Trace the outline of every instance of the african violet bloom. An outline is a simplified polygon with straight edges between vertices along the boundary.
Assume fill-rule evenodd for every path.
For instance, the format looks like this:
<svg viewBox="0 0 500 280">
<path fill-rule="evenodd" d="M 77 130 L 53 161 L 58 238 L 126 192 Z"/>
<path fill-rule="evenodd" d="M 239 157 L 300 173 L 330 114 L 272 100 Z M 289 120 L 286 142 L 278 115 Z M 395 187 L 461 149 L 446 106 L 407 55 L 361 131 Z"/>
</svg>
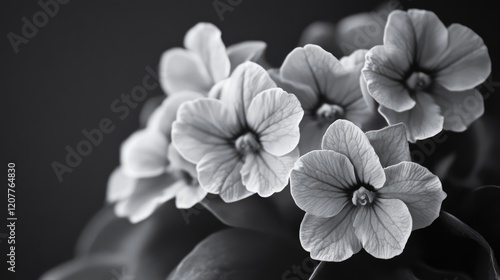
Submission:
<svg viewBox="0 0 500 280">
<path fill-rule="evenodd" d="M 491 63 L 487 49 L 480 37 L 470 29 L 459 24 L 452 24 L 447 29 L 434 13 L 421 10 L 410 10 L 407 12 L 395 11 L 390 14 L 384 36 L 384 45 L 372 48 L 366 55 L 366 63 L 362 71 L 367 87 L 365 94 L 370 96 L 381 105 L 377 108 L 390 125 L 401 122 L 406 124 L 408 139 L 412 142 L 434 136 L 442 130 L 463 131 L 485 111 L 481 94 L 474 88 L 486 80 L 491 70 Z"/>
<path fill-rule="evenodd" d="M 356 125 L 344 120 L 338 120 L 330 126 L 324 136 L 321 150 L 310 152 L 299 159 L 291 174 L 291 191 L 296 204 L 306 212 L 300 228 L 300 241 L 305 250 L 309 251 L 313 259 L 328 261 L 344 261 L 363 248 L 369 253 L 378 258 L 391 258 L 402 253 L 412 230 L 428 226 L 439 216 L 440 206 L 446 195 L 442 190 L 440 180 L 425 168 L 411 161 L 404 125 L 400 124 L 364 134 Z"/>
<path fill-rule="evenodd" d="M 370 114 L 368 107 L 363 98 L 359 83 L 362 68 L 364 64 L 364 58 L 366 50 L 359 50 L 350 55 L 339 60 L 330 53 L 315 45 L 306 45 L 305 47 L 294 49 L 286 58 L 278 73 L 274 71 L 269 72 L 278 85 L 287 91 L 293 93 L 298 97 L 305 112 L 304 117 L 300 125 L 301 139 L 299 145 L 300 153 L 304 154 L 312 150 L 319 149 L 322 137 L 329 125 L 338 119 L 347 119 L 359 125 L 363 124 Z"/>
<path fill-rule="evenodd" d="M 133 222 L 138 222 L 146 218 L 153 213 L 155 209 L 168 200 L 175 198 L 177 208 L 190 208 L 200 201 L 206 196 L 206 192 L 198 185 L 195 166 L 181 157 L 170 141 L 170 132 L 172 123 L 175 119 L 177 109 L 183 102 L 203 97 L 200 93 L 184 92 L 181 94 L 169 97 L 155 111 L 149 120 L 147 127 L 132 134 L 124 143 L 121 150 L 121 167 L 116 169 L 111 176 L 108 185 L 108 202 L 117 202 L 115 209 L 117 215 L 127 217 Z"/>
<path fill-rule="evenodd" d="M 198 92 L 206 95 L 215 84 L 227 78 L 232 70 L 245 61 L 251 60 L 256 62 L 261 58 L 266 47 L 266 43 L 259 41 L 248 41 L 233 45 L 226 48 L 221 38 L 221 32 L 216 26 L 210 23 L 198 23 L 186 33 L 184 40 L 185 49 L 181 48 L 174 48 L 166 51 L 162 56 L 160 62 L 160 83 L 165 93 L 170 94 L 174 94 L 186 90 Z"/>
<path fill-rule="evenodd" d="M 221 88 L 220 99 L 205 98 L 185 103 L 180 107 L 172 129 L 172 140 L 182 156 L 196 165 L 200 185 L 210 193 L 219 194 L 224 201 L 233 202 L 257 193 L 264 198 L 282 190 L 287 185 L 290 172 L 299 155 L 296 147 L 299 141 L 299 123 L 303 115 L 303 111 L 297 98 L 277 87 L 263 68 L 252 62 L 246 62 L 236 68 L 234 72 Z"/>
</svg>

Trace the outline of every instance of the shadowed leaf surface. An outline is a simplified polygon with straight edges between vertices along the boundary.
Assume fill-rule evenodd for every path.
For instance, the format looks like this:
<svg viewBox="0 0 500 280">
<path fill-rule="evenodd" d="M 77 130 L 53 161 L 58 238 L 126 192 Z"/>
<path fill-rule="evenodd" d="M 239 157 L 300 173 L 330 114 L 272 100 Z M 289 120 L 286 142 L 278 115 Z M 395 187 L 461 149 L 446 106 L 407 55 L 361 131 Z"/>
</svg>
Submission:
<svg viewBox="0 0 500 280">
<path fill-rule="evenodd" d="M 203 279 L 206 280 L 256 280 L 279 279 L 293 264 L 300 264 L 305 255 L 295 241 L 276 237 L 254 231 L 239 229 L 228 229 L 216 233 L 210 236 L 200 243 L 179 265 L 167 280 Z"/>
</svg>

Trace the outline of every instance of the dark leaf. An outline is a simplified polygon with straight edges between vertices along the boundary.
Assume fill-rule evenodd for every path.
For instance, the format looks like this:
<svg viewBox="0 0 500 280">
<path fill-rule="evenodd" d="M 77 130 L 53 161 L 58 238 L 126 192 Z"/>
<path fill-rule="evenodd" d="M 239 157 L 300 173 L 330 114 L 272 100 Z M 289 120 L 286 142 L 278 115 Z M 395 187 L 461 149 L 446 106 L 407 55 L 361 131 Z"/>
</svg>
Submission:
<svg viewBox="0 0 500 280">
<path fill-rule="evenodd" d="M 299 246 L 296 241 L 277 237 L 249 230 L 239 229 L 228 229 L 216 233 L 210 236 L 200 243 L 196 247 L 178 266 L 167 279 L 172 280 L 201 279 L 206 280 L 248 280 L 287 279 L 286 276 L 292 269 L 295 264 L 300 264 L 305 255 Z"/>
<path fill-rule="evenodd" d="M 200 203 L 223 223 L 232 227 L 241 228 L 282 235 L 287 233 L 287 226 L 284 222 L 284 218 L 280 214 L 279 210 L 273 202 L 272 200 L 261 198 L 256 195 L 254 195 L 245 199 L 231 203 L 225 203 L 219 196 L 207 197 Z"/>
</svg>

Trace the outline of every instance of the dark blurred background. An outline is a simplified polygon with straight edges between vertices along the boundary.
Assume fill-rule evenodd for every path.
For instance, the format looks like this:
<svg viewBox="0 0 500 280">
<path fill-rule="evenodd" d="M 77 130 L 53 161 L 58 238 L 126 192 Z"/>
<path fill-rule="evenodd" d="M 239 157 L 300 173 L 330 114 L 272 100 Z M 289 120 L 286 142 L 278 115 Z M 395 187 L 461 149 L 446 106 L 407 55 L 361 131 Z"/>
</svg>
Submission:
<svg viewBox="0 0 500 280">
<path fill-rule="evenodd" d="M 135 1 L 91 1 L 73 0 L 59 7 L 58 13 L 25 44 L 19 44 L 19 51 L 16 55 L 7 36 L 10 31 L 20 35 L 24 17 L 31 20 L 34 14 L 41 9 L 37 1 L 2 0 L 1 17 L 1 88 L 6 99 L 2 102 L 2 165 L 12 160 L 16 163 L 17 185 L 17 279 L 37 279 L 41 273 L 71 258 L 76 241 L 85 224 L 104 203 L 107 179 L 110 173 L 118 164 L 120 143 L 138 127 L 141 103 L 122 121 L 110 109 L 111 103 L 123 94 L 129 94 L 134 86 L 141 84 L 148 65 L 155 70 L 162 51 L 175 46 L 182 46 L 184 32 L 201 20 L 215 23 L 222 31 L 224 42 L 228 45 L 245 40 L 262 40 L 268 43 L 266 58 L 273 66 L 279 66 L 286 55 L 297 45 L 301 33 L 308 24 L 318 20 L 335 22 L 347 15 L 370 10 L 377 6 L 378 1 L 284 1 L 244 0 L 230 12 L 224 13 L 224 21 L 220 20 L 211 0 Z M 490 51 L 493 67 L 493 81 L 500 81 L 495 69 L 500 62 L 498 31 L 498 11 L 489 1 L 441 1 L 401 0 L 404 8 L 417 7 L 435 11 L 445 24 L 457 22 L 470 27 L 482 36 Z M 64 164 L 67 144 L 74 148 L 84 137 L 80 130 L 97 128 L 102 118 L 110 118 L 117 127 L 112 133 L 104 135 L 103 141 L 72 172 L 63 174 L 63 181 L 59 182 L 51 166 L 53 160 Z M 497 120 L 500 98 L 493 93 L 486 103 L 486 118 Z M 5 273 L 6 239 L 1 239 L 1 274 Z M 2 194 L 1 203 L 2 221 L 5 221 L 6 198 Z M 154 91 L 148 93 L 150 97 L 163 95 L 158 86 Z M 0 233 L 7 232 L 2 225 Z"/>
</svg>

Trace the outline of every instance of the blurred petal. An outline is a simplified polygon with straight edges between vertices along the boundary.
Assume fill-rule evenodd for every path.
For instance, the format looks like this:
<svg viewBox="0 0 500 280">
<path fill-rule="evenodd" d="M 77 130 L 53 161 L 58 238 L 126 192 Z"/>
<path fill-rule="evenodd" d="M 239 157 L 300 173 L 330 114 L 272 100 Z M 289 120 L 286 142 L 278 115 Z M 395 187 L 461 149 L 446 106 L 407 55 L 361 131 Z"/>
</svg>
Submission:
<svg viewBox="0 0 500 280">
<path fill-rule="evenodd" d="M 306 213 L 300 227 L 300 241 L 304 249 L 311 253 L 311 258 L 318 260 L 339 262 L 348 259 L 354 254 L 360 251 L 362 247 L 360 242 L 354 232 L 353 223 L 355 210 L 351 207 L 345 207 L 342 211 L 333 217 L 327 218 L 319 217 Z"/>
<path fill-rule="evenodd" d="M 377 258 L 384 259 L 389 259 L 402 253 L 412 230 L 412 218 L 406 205 L 401 200 L 395 199 L 388 199 L 376 198 L 373 204 L 357 208 L 356 214 L 354 222 L 355 233 L 363 245 L 363 247 L 368 253 Z"/>
<path fill-rule="evenodd" d="M 309 152 L 298 160 L 291 174 L 291 191 L 293 199 L 300 208 L 310 214 L 322 217 L 331 217 L 336 215 L 351 202 L 350 191 L 356 184 L 356 178 L 352 164 L 346 156 L 333 151 L 325 150 Z"/>
<path fill-rule="evenodd" d="M 245 198 L 251 195 L 252 193 L 248 191 L 242 183 L 242 179 L 240 174 L 243 164 L 240 154 L 234 149 L 226 149 L 220 151 L 209 153 L 203 157 L 197 165 L 198 179 L 200 184 L 207 192 L 220 195 L 225 202 L 234 202 Z"/>
<path fill-rule="evenodd" d="M 320 150 L 323 136 L 330 124 L 326 122 L 319 121 L 313 116 L 309 115 L 305 115 L 302 120 L 300 124 L 300 139 L 298 147 L 301 155 L 303 155 L 313 150 Z"/>
<path fill-rule="evenodd" d="M 366 62 L 362 71 L 367 87 L 369 93 L 377 102 L 386 107 L 399 112 L 407 110 L 415 106 L 415 102 L 406 88 L 403 80 L 406 73 L 410 66 L 410 61 L 405 58 L 402 51 L 393 47 L 381 46 L 376 46 L 369 51 L 366 56 Z"/>
<path fill-rule="evenodd" d="M 442 202 L 446 197 L 446 193 L 443 192 L 440 179 L 424 167 L 412 162 L 402 162 L 396 165 L 385 168 L 387 180 L 385 186 L 378 191 L 381 198 L 394 199 L 398 199 L 404 202 L 408 208 L 413 220 L 413 230 L 419 229 L 429 226 L 439 215 Z"/>
<path fill-rule="evenodd" d="M 216 83 L 210 90 L 207 96 L 210 98 L 219 99 L 220 99 L 222 91 L 224 85 L 228 80 L 227 78 Z"/>
<path fill-rule="evenodd" d="M 168 163 L 167 156 L 168 141 L 164 135 L 158 131 L 145 129 L 135 132 L 124 142 L 121 148 L 121 163 L 124 173 L 129 176 L 136 178 L 143 177 L 151 177 L 159 175 L 165 172 Z"/>
<path fill-rule="evenodd" d="M 338 44 L 338 42 L 344 42 L 337 38 L 337 29 L 336 25 L 330 22 L 320 21 L 312 22 L 312 23 L 305 27 L 300 37 L 298 45 L 300 47 L 310 44 L 318 45 L 327 51 L 332 53 L 336 55 L 341 55 L 342 53 L 341 49 Z"/>
<path fill-rule="evenodd" d="M 279 88 L 274 88 L 262 92 L 253 99 L 248 109 L 247 122 L 251 130 L 258 135 L 259 141 L 265 151 L 276 156 L 282 156 L 292 151 L 297 145 L 300 139 L 299 124 L 304 113 L 297 98 L 293 95 L 285 92 Z"/>
<path fill-rule="evenodd" d="M 458 132 L 462 132 L 466 130 L 469 125 L 483 115 L 484 111 L 484 103 L 483 98 L 479 91 L 475 89 L 457 92 L 453 92 L 439 87 L 434 92 L 433 99 L 441 108 L 442 115 L 444 116 L 444 120 L 443 129 Z"/>
<path fill-rule="evenodd" d="M 196 169 L 196 165 L 190 162 L 183 158 L 175 147 L 174 145 L 169 145 L 168 150 L 169 170 L 179 170 L 187 172 L 193 179 L 196 179 L 197 177 Z"/>
<path fill-rule="evenodd" d="M 319 103 L 319 97 L 313 90 L 309 85 L 302 84 L 282 78 L 279 69 L 269 69 L 268 72 L 271 78 L 276 82 L 277 86 L 283 89 L 289 93 L 294 94 L 299 100 L 303 109 L 306 111 L 315 111 Z"/>
<path fill-rule="evenodd" d="M 411 110 L 399 113 L 382 106 L 379 107 L 379 111 L 387 121 L 390 124 L 404 123 L 406 127 L 408 140 L 413 143 L 419 140 L 430 138 L 440 132 L 443 128 L 443 123 L 444 119 L 441 114 L 441 110 L 429 94 L 421 92 L 416 94 L 417 104 Z"/>
<path fill-rule="evenodd" d="M 366 135 L 375 151 L 376 152 L 383 167 L 397 164 L 403 161 L 411 161 L 411 157 L 404 124 L 400 123 L 398 124 L 392 125 L 379 130 L 366 132 Z"/>
<path fill-rule="evenodd" d="M 176 207 L 180 209 L 187 209 L 192 207 L 196 204 L 200 202 L 206 197 L 207 193 L 204 189 L 199 186 L 193 186 L 185 184 L 183 186 L 179 188 L 176 194 Z"/>
<path fill-rule="evenodd" d="M 230 139 L 238 132 L 238 128 L 234 114 L 228 109 L 219 100 L 205 98 L 183 103 L 179 109 L 176 120 L 173 125 L 172 132 L 172 140 L 177 149 L 184 158 L 190 162 L 197 163 L 206 154 L 213 151 L 226 149 Z"/>
<path fill-rule="evenodd" d="M 245 41 L 240 43 L 232 45 L 227 48 L 227 54 L 229 58 L 231 66 L 231 73 L 239 65 L 247 61 L 251 61 L 256 62 L 262 57 L 267 46 L 266 42 L 260 41 Z"/>
<path fill-rule="evenodd" d="M 136 183 L 133 194 L 128 199 L 118 202 L 115 207 L 115 211 L 118 217 L 127 217 L 133 223 L 140 222 L 148 217 L 161 205 L 174 197 L 182 182 L 175 183 L 176 179 L 172 176 L 166 173 L 152 178 L 136 179 Z"/>
<path fill-rule="evenodd" d="M 255 96 L 266 89 L 275 88 L 276 84 L 270 77 L 266 70 L 257 64 L 252 62 L 245 62 L 236 68 L 227 82 L 224 83 L 221 91 L 220 100 L 236 110 L 239 120 L 242 125 L 246 125 L 246 117 L 250 104 Z"/>
<path fill-rule="evenodd" d="M 185 48 L 198 54 L 201 58 L 212 79 L 213 84 L 228 77 L 230 72 L 230 62 L 226 52 L 225 44 L 222 42 L 220 30 L 214 25 L 210 23 L 199 23 L 189 30 L 184 39 Z"/>
<path fill-rule="evenodd" d="M 164 100 L 160 106 L 154 111 L 147 123 L 147 127 L 160 130 L 165 135 L 170 139 L 170 135 L 173 121 L 175 121 L 178 108 L 179 108 L 182 103 L 204 97 L 201 93 L 190 91 L 184 91 L 171 96 Z"/>
<path fill-rule="evenodd" d="M 351 162 L 354 167 L 355 172 L 360 183 L 369 184 L 376 189 L 381 188 L 385 181 L 385 175 L 378 157 L 365 134 L 356 126 L 350 122 L 345 120 L 337 120 L 327 130 L 323 138 L 322 145 L 322 149 L 327 150 L 332 150 L 346 156 Z"/>
<path fill-rule="evenodd" d="M 384 41 L 384 46 L 388 46 L 392 49 L 396 49 L 400 50 L 401 54 L 401 59 L 400 63 L 412 64 L 417 45 L 415 31 L 408 13 L 400 10 L 395 10 L 389 15 L 385 29 L 383 42 Z"/>
<path fill-rule="evenodd" d="M 153 114 L 166 98 L 166 95 L 158 95 L 160 96 L 155 96 L 148 98 L 147 99 L 144 103 L 144 104 L 140 110 L 139 117 L 139 122 L 140 128 L 145 128 L 150 119 Z"/>
<path fill-rule="evenodd" d="M 338 41 L 344 53 L 349 54 L 354 51 L 354 52 L 358 49 L 369 49 L 374 46 L 383 44 L 383 36 L 385 23 L 385 19 L 380 18 L 380 14 L 374 12 L 370 13 L 361 13 L 348 16 L 340 20 L 337 25 L 338 37 Z"/>
<path fill-rule="evenodd" d="M 433 63 L 440 59 L 440 58 L 447 46 L 448 42 L 448 31 L 446 27 L 436 15 L 436 14 L 430 11 L 412 9 L 407 12 L 415 33 L 415 39 L 418 45 L 416 49 L 416 60 L 419 66 L 425 69 L 431 68 Z"/>
<path fill-rule="evenodd" d="M 353 69 L 360 70 L 364 66 L 366 53 L 369 51 L 365 49 L 358 49 L 351 54 L 347 56 L 345 56 L 340 59 L 340 63 L 342 64 L 345 69 Z"/>
<path fill-rule="evenodd" d="M 173 48 L 163 53 L 160 60 L 159 70 L 160 78 L 160 83 L 165 93 L 169 95 L 177 93 L 184 90 L 188 90 L 203 93 L 208 92 L 213 83 L 209 74 L 201 58 L 195 53 L 191 51 L 179 48 Z"/>
<path fill-rule="evenodd" d="M 294 149 L 289 153 L 279 157 L 266 152 L 267 151 L 261 151 L 258 153 L 251 153 L 246 156 L 241 171 L 242 181 L 248 191 L 259 194 L 262 197 L 268 197 L 277 192 L 281 192 L 287 185 L 291 171 L 299 157 L 298 149 Z"/>
<path fill-rule="evenodd" d="M 437 72 L 435 81 L 451 91 L 461 91 L 473 88 L 484 82 L 490 74 L 491 70 L 491 61 L 488 52 L 488 50 L 483 41 L 475 32 L 468 28 L 459 24 L 452 24 L 448 29 L 448 43 L 447 48 L 439 58 L 436 68 Z"/>
<path fill-rule="evenodd" d="M 345 109 L 345 119 L 350 121 L 354 123 L 356 125 L 361 128 L 364 128 L 363 124 L 367 122 L 369 118 L 371 118 L 373 114 L 368 107 L 367 103 L 366 102 L 363 98 L 360 98 L 348 105 Z"/>
<path fill-rule="evenodd" d="M 135 180 L 132 178 L 126 176 L 121 167 L 117 167 L 112 173 L 108 181 L 107 188 L 106 201 L 110 203 L 125 199 L 131 195 L 134 190 L 135 184 L 134 185 Z"/>
</svg>

